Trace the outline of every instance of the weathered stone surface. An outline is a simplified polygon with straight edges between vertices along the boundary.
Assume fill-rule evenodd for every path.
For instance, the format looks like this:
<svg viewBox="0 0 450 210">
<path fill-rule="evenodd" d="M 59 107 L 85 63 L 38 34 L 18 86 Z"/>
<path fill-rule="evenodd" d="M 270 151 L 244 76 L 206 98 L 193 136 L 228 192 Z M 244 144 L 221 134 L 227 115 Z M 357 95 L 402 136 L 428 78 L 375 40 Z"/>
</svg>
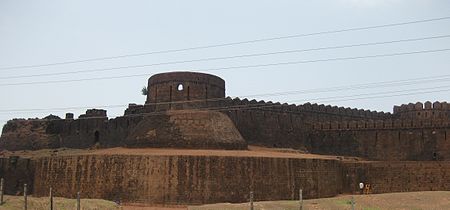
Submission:
<svg viewBox="0 0 450 210">
<path fill-rule="evenodd" d="M 30 192 L 33 192 L 34 180 L 35 174 L 34 161 L 30 159 L 26 158 L 21 158 L 17 156 L 13 156 L 6 158 L 0 158 L 0 177 L 4 179 L 5 183 L 4 188 L 6 194 L 15 195 L 21 194 L 23 191 L 23 185 L 28 183 L 28 188 Z"/>
<path fill-rule="evenodd" d="M 170 111 L 161 116 L 149 116 L 144 118 L 135 125 L 130 131 L 125 141 L 127 146 L 132 147 L 163 147 L 217 149 L 247 149 L 247 142 L 243 139 L 231 120 L 223 113 L 211 111 L 183 111 Z"/>
<path fill-rule="evenodd" d="M 345 160 L 291 158 L 283 156 L 238 156 L 231 152 L 229 156 L 170 154 L 148 155 L 98 154 L 51 157 L 35 157 L 31 159 L 0 158 L 0 175 L 8 179 L 7 193 L 16 194 L 24 183 L 28 183 L 35 195 L 46 196 L 49 187 L 54 186 L 56 196 L 74 197 L 77 191 L 82 191 L 82 195 L 92 198 L 162 204 L 196 204 L 222 202 L 247 202 L 249 191 L 254 191 L 256 200 L 280 200 L 297 198 L 299 188 L 303 189 L 305 198 L 329 197 L 342 193 L 354 193 L 359 191 L 357 186 L 360 181 L 371 184 L 373 193 L 427 190 L 450 190 L 450 143 L 448 135 L 450 130 L 450 106 L 445 102 L 410 103 L 394 107 L 394 114 L 373 111 L 307 103 L 300 106 L 244 99 L 225 97 L 225 82 L 217 76 L 190 72 L 174 72 L 155 75 L 149 79 L 147 101 L 144 105 L 130 104 L 123 117 L 108 119 L 105 110 L 91 109 L 77 119 L 68 113 L 65 120 L 52 115 L 43 119 L 11 120 L 3 128 L 0 143 L 0 150 L 31 150 L 66 147 L 72 148 L 147 147 L 192 149 L 214 149 L 245 150 L 248 144 L 262 145 L 268 147 L 288 147 L 319 154 L 355 156 L 378 161 L 349 162 Z"/>
<path fill-rule="evenodd" d="M 225 81 L 219 77 L 209 74 L 190 72 L 171 72 L 167 73 L 162 73 L 151 76 L 148 81 L 148 90 L 146 105 L 151 106 L 153 111 L 157 111 L 175 109 L 182 109 L 204 107 L 208 107 L 208 100 L 214 101 L 225 97 Z"/>
<path fill-rule="evenodd" d="M 361 182 L 366 183 L 371 185 L 371 193 L 405 192 L 418 191 L 446 191 L 450 190 L 450 177 L 447 175 L 450 174 L 450 161 L 398 161 L 380 162 L 377 161 L 373 162 L 363 162 L 343 163 L 343 181 L 344 191 L 350 193 L 360 193 L 358 185 Z"/>
<path fill-rule="evenodd" d="M 178 110 L 152 115 L 129 117 L 121 117 L 110 120 L 106 118 L 81 118 L 77 120 L 40 120 L 36 121 L 24 120 L 17 120 L 9 121 L 5 126 L 0 141 L 0 148 L 10 150 L 30 150 L 65 147 L 72 148 L 88 148 L 96 145 L 100 147 L 115 147 L 119 146 L 138 147 L 156 147 L 226 149 L 247 149 L 247 142 L 243 139 L 231 120 L 223 113 L 212 111 Z"/>
<path fill-rule="evenodd" d="M 56 118 L 39 120 L 14 120 L 7 123 L 0 138 L 0 148 L 11 150 L 53 148 L 64 147 L 77 148 L 126 146 L 131 147 L 167 147 L 190 148 L 243 149 L 247 143 L 272 147 L 289 147 L 321 154 L 354 155 L 376 160 L 429 160 L 433 159 L 446 160 L 450 159 L 450 145 L 447 141 L 447 134 L 450 127 L 450 108 L 446 102 L 412 103 L 394 107 L 394 114 L 308 103 L 299 106 L 236 98 L 225 98 L 225 81 L 213 75 L 190 72 L 171 72 L 152 76 L 149 80 L 149 91 L 146 104 L 142 105 L 130 104 L 123 117 L 108 120 L 105 110 L 90 109 L 77 120 Z M 167 110 L 184 110 L 185 114 L 170 114 Z M 216 113 L 212 114 L 211 109 L 225 113 L 231 120 Z M 199 110 L 208 108 L 211 114 Z M 176 86 L 182 84 L 183 90 L 178 90 Z M 185 111 L 190 110 L 191 114 Z"/>
<path fill-rule="evenodd" d="M 55 196 L 75 197 L 77 191 L 81 191 L 84 196 L 91 198 L 101 198 L 111 200 L 120 200 L 124 202 L 135 202 L 165 204 L 192 204 L 226 202 L 247 202 L 249 191 L 254 190 L 256 200 L 276 200 L 295 199 L 298 195 L 298 189 L 303 188 L 305 198 L 329 197 L 339 194 L 341 187 L 340 166 L 338 160 L 330 160 L 260 157 L 194 156 L 143 156 L 121 155 L 92 155 L 85 156 L 51 157 L 35 159 L 34 196 L 47 196 L 49 186 L 53 186 Z"/>
<path fill-rule="evenodd" d="M 0 158 L 0 176 L 5 177 L 7 194 L 14 194 L 21 191 L 23 183 L 28 183 L 34 196 L 48 196 L 48 187 L 52 186 L 56 196 L 75 197 L 77 191 L 81 191 L 84 197 L 157 204 L 193 204 L 227 202 L 247 202 L 249 191 L 254 191 L 256 200 L 288 200 L 298 198 L 298 189 L 303 189 L 305 198 L 329 197 L 344 193 L 359 193 L 359 182 L 370 184 L 372 193 L 442 190 L 450 190 L 450 161 L 433 162 L 427 161 L 376 161 L 352 162 L 335 160 L 268 157 L 163 155 L 80 155 L 76 156 L 44 157 L 31 159 L 18 159 L 16 163 L 11 162 L 10 158 Z"/>
</svg>

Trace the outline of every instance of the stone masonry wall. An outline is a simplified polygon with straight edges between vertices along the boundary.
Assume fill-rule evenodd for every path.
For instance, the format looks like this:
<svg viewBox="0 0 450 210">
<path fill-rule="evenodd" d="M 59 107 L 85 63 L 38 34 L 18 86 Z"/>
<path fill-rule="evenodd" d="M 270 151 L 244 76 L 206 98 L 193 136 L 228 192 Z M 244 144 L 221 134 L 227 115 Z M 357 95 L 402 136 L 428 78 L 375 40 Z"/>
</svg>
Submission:
<svg viewBox="0 0 450 210">
<path fill-rule="evenodd" d="M 383 121 L 360 121 L 316 123 L 314 126 L 314 131 L 308 134 L 306 146 L 310 144 L 309 151 L 313 153 L 347 155 L 365 157 L 372 160 L 450 160 L 450 125 L 448 121 L 436 120 L 419 121 L 411 120 L 398 120 L 394 121 L 388 120 Z"/>
<path fill-rule="evenodd" d="M 403 119 L 441 119 L 450 120 L 450 105 L 446 102 L 437 102 L 432 103 L 428 101 L 423 104 L 421 102 L 405 104 L 398 106 L 394 106 L 393 113 L 395 117 Z"/>
<path fill-rule="evenodd" d="M 48 196 L 48 189 L 52 185 L 55 196 L 74 197 L 79 190 L 82 196 L 88 198 L 99 198 L 124 202 L 136 202 L 158 204 L 196 204 L 226 202 L 247 202 L 249 191 L 254 190 L 255 200 L 290 200 L 298 198 L 298 190 L 303 188 L 304 198 L 316 198 L 329 197 L 345 193 L 359 193 L 358 183 L 363 182 L 371 185 L 371 193 L 403 192 L 437 190 L 437 191 L 450 190 L 450 161 L 373 161 L 353 162 L 334 160 L 263 157 L 192 156 L 89 155 L 77 156 L 48 157 L 33 159 L 19 159 L 14 167 L 9 158 L 0 158 L 0 176 L 6 179 L 6 194 L 20 194 L 24 183 L 28 184 L 31 193 L 35 196 Z"/>
<path fill-rule="evenodd" d="M 27 187 L 29 192 L 33 192 L 34 174 L 35 170 L 34 169 L 34 161 L 30 159 L 26 158 L 20 158 L 16 156 L 12 156 L 8 158 L 0 158 L 0 177 L 4 179 L 4 188 L 6 194 L 14 195 L 18 195 L 23 193 L 24 184 L 28 185 Z"/>
<path fill-rule="evenodd" d="M 252 100 L 252 101 L 247 100 L 233 99 L 226 102 L 222 101 L 220 107 L 229 107 L 222 111 L 230 117 L 244 138 L 251 144 L 255 144 L 270 147 L 286 147 L 300 149 L 304 149 L 309 147 L 308 134 L 311 130 L 316 122 L 331 121 L 379 119 L 384 119 L 390 116 L 389 114 L 353 109 L 314 104 L 294 105 L 283 104 Z"/>
<path fill-rule="evenodd" d="M 343 173 L 342 177 L 344 177 L 343 184 L 344 188 L 343 191 L 350 193 L 359 193 L 359 188 L 358 186 L 360 182 L 366 183 L 371 185 L 371 193 L 384 193 L 399 192 L 422 191 L 446 191 L 450 190 L 450 161 L 393 161 L 391 162 L 359 162 L 343 163 Z"/>
<path fill-rule="evenodd" d="M 170 111 L 172 112 L 163 113 L 156 115 L 145 115 L 120 117 L 108 120 L 107 118 L 82 118 L 75 120 L 71 119 L 45 120 L 15 120 L 9 121 L 5 126 L 0 141 L 0 149 L 15 150 L 36 150 L 40 149 L 65 147 L 72 148 L 87 148 L 95 146 L 102 147 L 116 147 L 120 146 L 135 147 L 160 147 L 183 148 L 192 148 L 203 149 L 207 148 L 224 149 L 247 149 L 247 144 L 241 136 L 231 120 L 223 113 L 211 111 Z"/>
<path fill-rule="evenodd" d="M 341 187 L 340 166 L 338 160 L 296 159 L 261 157 L 230 157 L 208 156 L 126 156 L 122 155 L 98 156 L 86 156 L 58 157 L 37 159 L 35 165 L 34 196 L 47 196 L 49 187 L 53 186 L 55 196 L 74 197 L 79 189 L 84 197 L 117 200 L 124 202 L 137 202 L 163 204 L 195 204 L 225 202 L 247 202 L 250 190 L 254 191 L 256 200 L 284 200 L 297 198 L 299 189 L 303 188 L 305 198 L 331 197 L 341 193 Z"/>
</svg>

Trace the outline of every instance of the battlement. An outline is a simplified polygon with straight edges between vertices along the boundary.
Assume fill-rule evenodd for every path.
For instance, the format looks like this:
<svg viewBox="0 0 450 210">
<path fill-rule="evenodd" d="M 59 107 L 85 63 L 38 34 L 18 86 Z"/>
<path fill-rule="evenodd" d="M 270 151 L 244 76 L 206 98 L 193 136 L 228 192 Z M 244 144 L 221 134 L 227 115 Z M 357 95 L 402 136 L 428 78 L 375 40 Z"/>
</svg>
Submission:
<svg viewBox="0 0 450 210">
<path fill-rule="evenodd" d="M 370 158 L 382 158 L 387 155 L 375 148 L 372 154 L 366 154 L 364 149 L 371 148 L 374 139 L 378 139 L 378 133 L 385 133 L 379 138 L 385 140 L 384 145 L 396 145 L 399 138 L 410 144 L 403 157 L 390 156 L 386 158 L 407 160 L 417 158 L 430 159 L 431 149 L 426 151 L 420 147 L 427 138 L 433 143 L 434 150 L 440 151 L 439 156 L 450 159 L 450 145 L 446 143 L 450 120 L 450 105 L 446 102 L 406 104 L 394 107 L 394 113 L 383 112 L 313 103 L 293 104 L 243 98 L 225 97 L 225 81 L 214 75 L 191 72 L 173 72 L 153 75 L 149 80 L 147 98 L 144 104 L 130 103 L 123 116 L 108 120 L 106 109 L 89 109 L 76 120 L 72 113 L 67 113 L 65 119 L 51 115 L 43 119 L 9 121 L 4 127 L 0 141 L 0 147 L 13 150 L 67 147 L 72 148 L 88 148 L 94 145 L 104 147 L 126 146 L 131 147 L 168 147 L 191 148 L 246 149 L 247 143 L 272 147 L 300 148 L 315 152 L 324 152 L 328 154 L 356 154 Z M 324 132 L 332 129 L 338 132 Z M 422 156 L 415 156 L 418 151 Z M 429 138 L 425 132 L 431 133 Z M 337 149 L 335 145 L 342 145 Z M 404 136 L 397 135 L 403 132 Z"/>
<path fill-rule="evenodd" d="M 342 116 L 355 118 L 368 119 L 383 119 L 391 117 L 391 113 L 380 112 L 368 110 L 344 107 L 340 107 L 322 104 L 315 104 L 307 103 L 300 105 L 284 103 L 282 104 L 278 102 L 274 103 L 270 101 L 265 102 L 264 100 L 258 101 L 254 100 L 250 100 L 246 98 L 242 99 L 238 98 L 231 99 L 230 97 L 227 97 L 228 100 L 220 104 L 220 107 L 226 107 L 230 109 L 236 108 L 243 109 L 261 109 L 267 111 L 271 111 L 302 114 L 303 113 L 318 114 L 334 116 Z"/>
<path fill-rule="evenodd" d="M 450 105 L 446 102 L 437 102 L 432 103 L 428 101 L 424 103 L 419 102 L 415 103 L 403 104 L 399 106 L 394 106 L 393 112 L 395 117 L 406 119 L 404 118 L 415 119 L 450 119 Z"/>
<path fill-rule="evenodd" d="M 432 110 L 444 110 L 449 111 L 450 109 L 450 103 L 449 105 L 446 101 L 442 102 L 437 101 L 433 103 L 432 103 L 429 101 L 428 101 L 424 103 L 419 102 L 415 103 L 403 104 L 399 106 L 394 106 L 393 113 L 396 114 L 403 112 L 413 111 Z"/>
<path fill-rule="evenodd" d="M 401 129 L 424 128 L 435 128 L 450 127 L 450 121 L 446 120 L 437 119 L 423 120 L 416 120 L 398 119 L 394 120 L 388 119 L 386 120 L 372 120 L 350 121 L 339 121 L 321 122 L 317 122 L 312 125 L 313 130 L 362 130 L 385 129 Z"/>
</svg>

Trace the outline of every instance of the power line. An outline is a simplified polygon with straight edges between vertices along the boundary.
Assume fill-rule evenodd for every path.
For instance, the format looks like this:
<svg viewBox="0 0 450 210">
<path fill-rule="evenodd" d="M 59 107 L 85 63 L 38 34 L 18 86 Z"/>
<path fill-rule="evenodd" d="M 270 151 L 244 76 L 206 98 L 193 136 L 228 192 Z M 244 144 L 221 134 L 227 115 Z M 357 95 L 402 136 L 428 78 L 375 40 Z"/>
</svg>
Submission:
<svg viewBox="0 0 450 210">
<path fill-rule="evenodd" d="M 443 92 L 449 92 L 450 90 L 450 89 L 445 89 L 441 90 L 438 90 L 424 91 L 412 93 L 397 94 L 384 96 L 374 96 L 362 97 L 346 99 L 334 100 L 321 101 L 321 103 L 336 102 L 350 101 L 367 99 L 380 98 L 396 97 L 401 96 L 416 95 L 432 93 Z"/>
<path fill-rule="evenodd" d="M 20 112 L 39 111 L 55 111 L 74 110 L 84 109 L 99 108 L 119 108 L 129 105 L 127 104 L 121 104 L 119 105 L 106 105 L 90 106 L 66 107 L 48 108 L 44 108 L 26 109 L 16 109 L 0 110 L 0 114 L 2 112 L 8 112 L 6 113 L 15 112 Z"/>
<path fill-rule="evenodd" d="M 335 102 L 342 101 L 368 99 L 381 98 L 402 96 L 409 95 L 415 95 L 432 93 L 439 92 L 446 92 L 450 91 L 450 86 L 439 86 L 441 87 L 436 87 L 432 90 L 398 94 L 390 95 L 382 95 L 385 94 L 394 93 L 405 92 L 413 90 L 422 90 L 420 89 L 413 89 L 396 91 L 392 91 L 373 93 L 353 95 L 328 97 L 312 99 L 306 99 L 291 101 L 289 102 L 302 101 L 308 101 L 321 100 L 329 98 L 348 98 L 350 99 L 343 99 L 331 100 Z M 284 106 L 284 104 L 280 104 L 274 103 L 276 104 L 267 104 L 263 105 L 257 104 L 249 104 L 233 106 L 212 107 L 189 109 L 191 111 L 204 111 L 208 110 L 215 111 L 228 111 L 237 110 L 258 109 L 262 109 L 271 107 Z M 166 114 L 166 111 L 157 111 L 159 112 L 142 113 L 134 114 L 130 114 L 123 116 L 112 116 L 108 118 L 122 117 L 145 116 L 157 115 Z M 27 119 L 30 121 L 51 121 L 55 119 Z M 101 117 L 95 116 L 97 117 L 92 117 L 78 118 L 81 119 L 103 119 L 107 117 Z M 444 88 L 444 87 L 448 89 L 439 90 L 435 88 Z M 357 98 L 350 98 L 349 97 L 359 96 Z M 308 112 L 306 109 L 302 111 Z M 369 96 L 367 97 L 360 97 L 362 96 Z M 380 95 L 378 96 L 372 96 L 374 95 Z M 58 118 L 54 120 L 59 120 Z"/>
<path fill-rule="evenodd" d="M 352 60 L 363 59 L 371 58 L 388 57 L 397 56 L 408 55 L 417 54 L 430 53 L 441 52 L 450 50 L 450 48 L 443 48 L 445 49 L 430 50 L 414 51 L 397 53 L 383 54 L 379 54 L 363 56 L 347 57 L 330 58 L 326 59 L 308 60 L 302 61 L 284 62 L 276 63 L 264 64 L 252 65 L 238 66 L 226 67 L 218 68 L 204 69 L 200 71 L 214 71 L 231 69 L 244 68 L 265 67 L 271 66 L 300 64 L 311 63 L 325 62 L 334 61 Z"/>
<path fill-rule="evenodd" d="M 398 56 L 407 55 L 419 54 L 430 53 L 442 52 L 450 50 L 450 48 L 445 48 L 443 49 L 415 51 L 397 53 L 383 54 L 368 55 L 364 56 L 346 57 L 331 58 L 325 59 L 309 60 L 286 62 L 274 63 L 264 64 L 250 65 L 236 66 L 216 68 L 204 69 L 197 70 L 208 72 L 213 71 L 233 69 L 248 68 L 263 67 L 285 65 L 289 65 L 311 63 L 337 61 L 352 60 L 373 58 Z M 0 84 L 0 86 L 30 85 L 33 84 L 44 84 L 59 83 L 74 82 L 85 81 L 100 80 L 113 79 L 126 78 L 146 76 L 149 74 L 135 74 L 133 75 L 128 75 L 116 76 L 104 77 L 88 78 L 80 79 L 60 80 L 46 81 L 32 82 L 12 83 Z M 146 67 L 146 65 L 140 65 L 138 66 L 129 66 L 117 67 L 113 69 L 135 68 L 142 67 Z"/>
<path fill-rule="evenodd" d="M 372 95 L 380 95 L 390 93 L 399 93 L 413 91 L 420 91 L 424 89 L 422 88 L 413 88 L 415 89 L 398 90 L 394 91 L 390 91 L 371 93 L 358 94 L 343 96 L 335 96 L 327 97 L 312 99 L 306 99 L 309 101 L 319 100 L 326 99 L 331 99 L 335 98 L 339 99 L 339 101 L 343 100 L 347 100 L 342 98 L 354 97 L 369 96 L 374 97 L 376 97 Z M 444 88 L 445 90 L 450 90 L 450 85 L 447 85 L 443 86 L 431 87 L 430 89 L 436 90 Z M 423 92 L 426 93 L 428 93 L 428 91 Z M 447 89 L 445 89 L 446 87 Z"/>
<path fill-rule="evenodd" d="M 341 86 L 325 88 L 317 89 L 302 90 L 281 92 L 274 93 L 270 93 L 255 95 L 239 96 L 236 98 L 245 98 L 259 96 L 275 96 L 295 94 L 313 93 L 324 92 L 334 92 L 344 90 L 363 89 L 367 88 L 380 87 L 384 87 L 399 86 L 424 83 L 438 81 L 446 81 L 450 80 L 449 75 L 440 75 L 442 76 L 426 77 L 422 78 L 423 80 L 419 80 L 420 78 L 412 79 L 381 82 L 370 83 L 353 85 L 349 86 Z M 0 110 L 0 112 L 8 112 L 9 115 L 12 112 L 23 111 L 21 112 L 30 111 L 56 111 L 69 110 L 94 108 L 118 108 L 123 107 L 129 104 L 121 104 L 119 105 L 110 105 L 73 107 L 69 107 L 34 109 L 16 109 Z M 204 99 L 183 101 L 165 102 L 148 103 L 145 105 L 157 105 L 178 104 L 185 103 L 206 102 L 204 101 L 212 102 L 217 101 L 230 100 L 230 98 L 214 98 L 212 99 Z M 323 98 L 307 99 L 311 100 L 330 99 L 335 98 L 350 97 L 348 96 L 339 96 L 335 97 L 327 97 Z M 412 89 L 396 91 L 390 91 L 387 93 L 392 93 L 409 91 L 416 90 L 421 90 L 422 88 L 417 89 Z M 349 95 L 352 96 L 361 96 L 379 94 L 381 93 L 368 93 L 370 94 Z M 448 86 L 440 86 L 438 87 L 431 87 L 431 89 L 446 87 Z M 437 80 L 432 78 L 440 78 Z M 382 94 L 387 92 L 381 92 Z"/>
<path fill-rule="evenodd" d="M 41 67 L 61 65 L 79 63 L 95 61 L 107 60 L 123 58 L 130 57 L 135 57 L 147 55 L 168 53 L 181 52 L 185 51 L 205 49 L 221 47 L 237 45 L 248 44 L 260 42 L 272 41 L 286 39 L 329 34 L 341 33 L 345 32 L 366 30 L 407 25 L 430 22 L 446 20 L 450 19 L 450 16 L 443 17 L 404 22 L 387 24 L 362 27 L 351 28 L 335 30 L 331 30 L 318 32 L 308 33 L 292 35 L 275 37 L 242 41 L 225 43 L 221 44 L 209 45 L 193 47 L 176 49 L 157 51 L 123 55 L 102 57 L 86 59 L 75 60 L 42 64 L 27 65 L 4 67 L 0 68 L 0 70 L 22 69 L 29 68 Z"/>
<path fill-rule="evenodd" d="M 333 102 L 347 101 L 367 99 L 381 98 L 394 97 L 410 95 L 415 95 L 432 93 L 439 92 L 450 92 L 450 86 L 442 86 L 433 88 L 433 90 L 408 93 L 404 93 L 391 95 L 384 95 L 382 94 L 396 93 L 405 92 L 413 90 L 423 90 L 421 89 L 411 89 L 407 90 L 393 91 L 373 93 L 353 95 L 328 97 L 308 99 L 289 101 L 286 103 L 290 103 L 302 101 L 307 101 L 311 102 L 312 101 L 328 99 L 337 98 L 346 98 L 348 99 L 339 99 L 333 100 L 321 101 L 318 103 Z M 251 104 L 239 105 L 232 107 L 227 107 L 216 109 L 210 109 L 216 111 L 222 111 L 250 109 L 258 109 L 272 107 L 280 106 L 284 106 L 284 104 L 277 103 L 273 104 L 265 104 L 267 105 Z M 443 87 L 447 87 L 447 89 L 438 90 L 435 88 L 441 88 Z M 348 98 L 350 97 L 356 97 L 358 98 Z M 302 111 L 308 112 L 306 109 Z M 374 95 L 381 95 L 379 96 L 372 96 Z"/>
<path fill-rule="evenodd" d="M 307 94 L 314 93 L 331 92 L 335 92 L 349 90 L 356 90 L 376 88 L 382 88 L 400 86 L 415 85 L 419 84 L 441 82 L 450 81 L 450 74 L 442 75 L 409 79 L 375 82 L 341 86 L 335 86 L 331 87 L 310 89 L 279 92 L 256 94 L 251 95 L 237 96 L 237 98 L 247 98 L 267 96 L 281 96 L 286 95 Z M 41 111 L 53 111 L 74 110 L 94 108 L 118 108 L 125 107 L 129 104 L 121 104 L 117 105 L 98 105 L 88 106 L 68 107 L 46 108 L 24 109 L 14 109 L 0 110 L 0 113 L 4 112 L 8 112 L 9 115 L 12 112 L 16 113 L 20 112 Z M 229 98 L 214 98 L 210 99 L 206 99 L 192 100 L 169 102 L 164 102 L 148 103 L 148 105 L 159 105 L 174 104 L 185 103 L 206 102 L 204 101 L 212 102 L 216 101 L 229 100 Z"/>
<path fill-rule="evenodd" d="M 374 42 L 354 44 L 343 45 L 323 47 L 316 48 L 302 49 L 270 52 L 264 53 L 247 54 L 231 56 L 219 57 L 215 57 L 199 59 L 165 62 L 132 66 L 126 68 L 135 68 L 156 66 L 187 63 L 207 61 L 221 60 L 241 58 L 273 55 L 282 54 L 286 54 L 303 52 L 314 51 L 349 48 L 356 47 L 370 46 L 390 44 L 406 42 L 422 41 L 426 40 L 446 38 L 450 37 L 450 35 L 441 35 L 437 36 L 433 36 L 425 37 L 394 40 L 378 42 Z M 22 78 L 37 77 L 50 76 L 63 75 L 83 73 L 102 72 L 107 71 L 119 70 L 127 67 L 112 67 L 113 68 L 99 68 L 95 69 L 79 70 L 64 72 L 23 75 L 12 76 L 0 77 L 0 79 L 9 79 Z"/>
</svg>

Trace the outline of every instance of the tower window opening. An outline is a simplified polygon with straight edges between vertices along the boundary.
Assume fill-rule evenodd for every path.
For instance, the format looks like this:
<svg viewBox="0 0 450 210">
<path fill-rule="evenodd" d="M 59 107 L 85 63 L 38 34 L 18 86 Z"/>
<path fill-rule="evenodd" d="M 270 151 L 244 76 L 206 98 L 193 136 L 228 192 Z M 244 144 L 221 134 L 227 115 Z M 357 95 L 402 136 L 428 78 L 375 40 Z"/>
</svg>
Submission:
<svg viewBox="0 0 450 210">
<path fill-rule="evenodd" d="M 177 89 L 178 91 L 182 91 L 184 89 L 183 84 L 178 84 Z"/>
</svg>

